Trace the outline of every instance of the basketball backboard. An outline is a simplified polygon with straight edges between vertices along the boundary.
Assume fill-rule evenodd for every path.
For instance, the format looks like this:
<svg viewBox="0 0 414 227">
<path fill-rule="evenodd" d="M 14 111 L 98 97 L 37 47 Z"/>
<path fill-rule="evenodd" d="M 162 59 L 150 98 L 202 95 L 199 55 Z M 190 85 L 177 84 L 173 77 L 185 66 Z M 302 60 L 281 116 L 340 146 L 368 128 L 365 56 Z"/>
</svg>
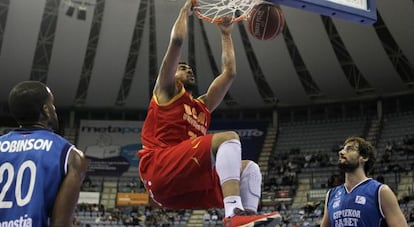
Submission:
<svg viewBox="0 0 414 227">
<path fill-rule="evenodd" d="M 328 16 L 333 17 L 337 17 L 349 21 L 365 24 L 372 24 L 376 22 L 377 18 L 376 7 L 375 0 L 265 0 L 271 2 L 278 4 L 301 9 Z"/>
</svg>

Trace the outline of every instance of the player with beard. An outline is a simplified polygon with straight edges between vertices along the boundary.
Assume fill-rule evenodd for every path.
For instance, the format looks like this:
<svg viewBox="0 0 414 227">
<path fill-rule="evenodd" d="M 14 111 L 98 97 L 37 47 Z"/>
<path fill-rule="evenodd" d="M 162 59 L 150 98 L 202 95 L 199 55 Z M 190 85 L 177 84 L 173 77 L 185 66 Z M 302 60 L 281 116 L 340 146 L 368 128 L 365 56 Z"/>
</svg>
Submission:
<svg viewBox="0 0 414 227">
<path fill-rule="evenodd" d="M 256 214 L 261 193 L 261 184 L 262 178 L 259 166 L 255 162 L 247 160 L 241 160 L 241 146 L 240 139 L 237 133 L 232 131 L 208 134 L 212 112 L 218 107 L 229 89 L 236 75 L 236 64 L 231 32 L 233 27 L 228 18 L 223 18 L 223 23 L 218 24 L 221 39 L 222 53 L 222 72 L 213 80 L 205 94 L 193 98 L 192 90 L 196 85 L 194 73 L 191 66 L 180 61 L 182 48 L 187 34 L 187 18 L 192 12 L 192 0 L 186 0 L 172 28 L 169 46 L 165 55 L 153 90 L 153 94 L 142 130 L 142 139 L 143 149 L 137 152 L 140 159 L 139 174 L 153 201 L 166 208 L 179 209 L 197 209 L 220 208 L 224 207 L 225 213 L 224 226 L 238 226 L 255 223 L 259 220 L 272 222 L 281 217 L 277 212 L 261 215 Z"/>
<path fill-rule="evenodd" d="M 345 140 L 343 148 L 339 152 L 339 158 L 338 162 L 339 168 L 345 172 L 345 183 L 329 190 L 326 197 L 325 204 L 325 212 L 321 222 L 321 227 L 336 226 L 346 227 L 351 226 L 367 227 L 380 226 L 385 226 L 400 227 L 407 226 L 407 222 L 400 208 L 396 197 L 390 187 L 366 176 L 372 168 L 376 159 L 377 151 L 369 142 L 360 137 L 350 137 Z"/>
</svg>

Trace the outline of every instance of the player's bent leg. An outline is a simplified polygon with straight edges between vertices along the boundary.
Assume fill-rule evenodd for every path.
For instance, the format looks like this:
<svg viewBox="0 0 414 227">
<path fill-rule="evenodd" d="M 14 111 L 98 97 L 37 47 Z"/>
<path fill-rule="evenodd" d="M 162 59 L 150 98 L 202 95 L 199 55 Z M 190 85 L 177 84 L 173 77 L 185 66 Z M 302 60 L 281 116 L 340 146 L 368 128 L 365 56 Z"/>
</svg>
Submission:
<svg viewBox="0 0 414 227">
<path fill-rule="evenodd" d="M 255 162 L 248 160 L 243 160 L 243 166 L 246 166 L 242 171 L 240 182 L 240 193 L 242 201 L 243 206 L 245 210 L 249 210 L 257 212 L 258 205 L 261 195 L 261 191 L 262 175 L 259 167 Z"/>
<path fill-rule="evenodd" d="M 213 141 L 217 142 L 218 138 L 223 139 L 221 138 L 225 137 L 230 140 L 226 140 L 221 143 L 217 150 L 216 159 L 216 170 L 219 177 L 224 199 L 225 216 L 232 216 L 235 208 L 243 209 L 242 202 L 240 196 L 240 181 L 241 159 L 241 144 L 239 140 L 234 138 L 232 140 L 232 133 L 220 133 L 213 136 Z"/>
<path fill-rule="evenodd" d="M 245 211 L 241 200 L 240 181 L 242 163 L 241 156 L 241 145 L 238 137 L 232 132 L 228 132 L 224 133 L 218 133 L 213 136 L 212 145 L 213 155 L 215 147 L 217 147 L 216 158 L 216 170 L 221 182 L 224 197 L 225 219 L 223 220 L 223 224 L 230 227 L 237 226 L 253 226 L 256 224 L 264 226 L 275 226 L 281 219 L 280 215 L 276 212 L 267 214 L 254 215 L 250 212 Z M 248 203 L 255 204 L 250 206 L 252 210 L 257 210 L 258 200 L 260 198 L 261 176 L 260 170 L 257 164 L 245 162 L 244 169 L 248 169 L 245 173 L 246 183 L 245 192 L 249 194 L 251 199 Z"/>
<path fill-rule="evenodd" d="M 222 132 L 216 133 L 213 135 L 211 143 L 211 148 L 214 156 L 215 154 L 216 156 L 219 147 L 226 141 L 232 140 L 235 139 L 240 141 L 240 137 L 239 136 L 236 132 L 232 131 L 225 131 L 227 132 Z"/>
<path fill-rule="evenodd" d="M 216 168 L 218 175 L 220 179 L 220 183 L 222 184 L 230 180 L 235 180 L 240 181 L 241 157 L 241 144 L 239 140 L 233 139 L 224 142 L 219 148 L 217 152 L 216 159 Z M 227 193 L 223 191 L 225 197 Z M 237 192 L 231 192 L 234 193 L 240 194 Z"/>
<path fill-rule="evenodd" d="M 255 162 L 247 160 L 243 160 L 242 165 L 243 169 L 241 174 L 240 187 L 241 198 L 243 203 L 244 211 L 236 209 L 234 212 L 235 216 L 227 217 L 223 220 L 223 224 L 225 227 L 246 226 L 250 226 L 273 227 L 280 223 L 281 223 L 282 219 L 279 213 L 275 212 L 264 214 L 258 214 L 256 213 L 261 193 L 261 185 L 262 177 L 259 166 Z"/>
</svg>

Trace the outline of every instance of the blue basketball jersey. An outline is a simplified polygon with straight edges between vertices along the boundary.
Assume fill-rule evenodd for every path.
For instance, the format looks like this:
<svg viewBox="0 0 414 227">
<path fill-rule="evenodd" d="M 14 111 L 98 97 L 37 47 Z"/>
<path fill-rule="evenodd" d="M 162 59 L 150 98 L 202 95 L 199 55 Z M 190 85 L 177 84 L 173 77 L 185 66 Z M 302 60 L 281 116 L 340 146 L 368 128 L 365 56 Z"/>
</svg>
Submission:
<svg viewBox="0 0 414 227">
<path fill-rule="evenodd" d="M 348 227 L 352 226 L 365 227 L 380 227 L 383 220 L 383 215 L 380 206 L 379 189 L 382 184 L 370 178 L 355 186 L 349 193 L 347 191 L 344 185 L 337 186 L 329 191 L 327 209 L 331 226 L 340 227 Z"/>
<path fill-rule="evenodd" d="M 54 202 L 60 185 L 66 173 L 68 152 L 73 146 L 64 138 L 46 129 L 34 129 L 28 130 L 18 129 L 10 132 L 0 137 L 0 226 L 48 226 Z"/>
</svg>

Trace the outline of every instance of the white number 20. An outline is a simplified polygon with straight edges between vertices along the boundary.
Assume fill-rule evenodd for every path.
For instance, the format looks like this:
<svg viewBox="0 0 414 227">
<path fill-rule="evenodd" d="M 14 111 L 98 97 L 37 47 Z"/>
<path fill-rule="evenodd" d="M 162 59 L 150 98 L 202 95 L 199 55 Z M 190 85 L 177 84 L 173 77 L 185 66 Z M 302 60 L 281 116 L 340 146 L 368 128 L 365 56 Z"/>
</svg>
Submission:
<svg viewBox="0 0 414 227">
<path fill-rule="evenodd" d="M 36 175 L 36 166 L 34 162 L 30 160 L 23 162 L 19 168 L 17 173 L 15 187 L 15 194 L 16 202 L 19 207 L 24 206 L 30 202 L 33 192 L 35 183 Z M 5 180 L 4 185 L 0 192 L 0 208 L 10 208 L 14 205 L 12 201 L 4 201 L 5 196 L 9 189 L 14 179 L 14 169 L 13 165 L 8 162 L 4 162 L 0 167 L 0 185 Z M 30 173 L 30 178 L 29 187 L 26 194 L 24 198 L 22 198 L 22 185 L 23 175 L 26 169 L 28 169 Z M 7 179 L 4 179 L 4 175 L 7 170 Z"/>
</svg>

